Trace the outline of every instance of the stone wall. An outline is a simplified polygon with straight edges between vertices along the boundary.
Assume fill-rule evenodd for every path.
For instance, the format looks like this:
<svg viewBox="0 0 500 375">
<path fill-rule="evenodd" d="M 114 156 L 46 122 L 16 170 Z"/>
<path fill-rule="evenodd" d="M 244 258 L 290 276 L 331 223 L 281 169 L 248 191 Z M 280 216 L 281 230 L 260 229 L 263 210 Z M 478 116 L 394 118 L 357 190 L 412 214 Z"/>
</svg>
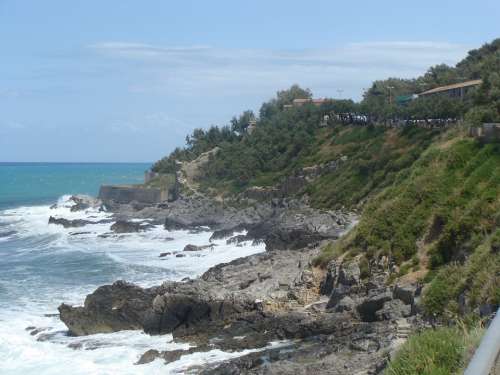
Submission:
<svg viewBox="0 0 500 375">
<path fill-rule="evenodd" d="M 168 200 L 168 192 L 160 189 L 152 188 L 145 188 L 141 186 L 125 185 L 102 185 L 99 192 L 99 197 L 103 202 L 110 201 L 125 204 L 134 201 L 147 204 L 155 204 Z"/>
</svg>

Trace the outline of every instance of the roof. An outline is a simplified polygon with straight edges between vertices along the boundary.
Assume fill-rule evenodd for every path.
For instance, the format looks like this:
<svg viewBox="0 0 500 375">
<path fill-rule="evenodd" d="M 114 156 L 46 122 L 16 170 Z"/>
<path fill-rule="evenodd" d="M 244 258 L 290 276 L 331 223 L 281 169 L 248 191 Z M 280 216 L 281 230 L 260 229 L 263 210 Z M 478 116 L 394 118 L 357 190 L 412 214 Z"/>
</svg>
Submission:
<svg viewBox="0 0 500 375">
<path fill-rule="evenodd" d="M 301 104 L 310 103 L 317 104 L 321 104 L 328 100 L 329 99 L 323 98 L 311 99 L 307 98 L 303 99 L 299 98 L 300 99 L 294 99 L 293 102 L 294 105 Z"/>
<path fill-rule="evenodd" d="M 480 85 L 483 81 L 479 79 L 480 80 L 472 80 L 454 84 L 439 87 L 429 90 L 423 92 L 417 95 L 419 95 L 419 96 L 432 94 L 440 92 L 447 91 L 454 89 L 468 87 Z"/>
</svg>

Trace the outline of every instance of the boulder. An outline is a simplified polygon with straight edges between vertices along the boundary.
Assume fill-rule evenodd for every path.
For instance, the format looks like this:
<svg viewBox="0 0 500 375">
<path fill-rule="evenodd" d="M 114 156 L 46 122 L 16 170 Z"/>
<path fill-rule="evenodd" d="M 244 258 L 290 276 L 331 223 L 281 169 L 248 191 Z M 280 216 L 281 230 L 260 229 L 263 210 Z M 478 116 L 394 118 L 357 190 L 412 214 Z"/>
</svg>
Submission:
<svg viewBox="0 0 500 375">
<path fill-rule="evenodd" d="M 65 323 L 71 333 L 78 336 L 99 333 L 107 333 L 121 330 L 138 329 L 142 328 L 147 311 L 151 308 L 153 299 L 156 295 L 154 288 L 144 289 L 132 284 L 127 283 L 123 281 L 118 281 L 113 284 L 99 287 L 96 291 L 86 297 L 83 307 L 73 307 L 69 305 L 63 304 L 59 306 L 60 319 Z"/>
<path fill-rule="evenodd" d="M 234 298 L 230 299 L 219 299 L 212 297 L 203 289 L 199 289 L 194 283 L 191 289 L 186 289 L 186 293 L 179 292 L 173 293 L 166 293 L 156 296 L 152 303 L 152 309 L 150 310 L 144 323 L 144 332 L 151 334 L 162 334 L 171 333 L 177 330 L 191 330 L 200 325 L 205 326 L 209 322 L 223 321 L 236 316 L 246 311 L 252 311 L 256 309 L 253 301 L 238 300 Z"/>
<path fill-rule="evenodd" d="M 335 309 L 336 312 L 353 311 L 355 308 L 356 304 L 354 300 L 350 297 L 349 296 L 345 296 L 336 304 Z"/>
<path fill-rule="evenodd" d="M 134 222 L 123 220 L 118 220 L 112 225 L 110 229 L 114 232 L 117 233 L 131 233 L 145 231 L 154 227 L 150 224 L 146 224 L 138 222 Z"/>
<path fill-rule="evenodd" d="M 370 295 L 359 304 L 356 308 L 362 320 L 366 322 L 372 322 L 378 320 L 376 312 L 383 308 L 385 302 L 392 300 L 392 293 L 386 290 L 382 291 L 376 291 Z"/>
<path fill-rule="evenodd" d="M 192 245 L 193 244 L 189 244 L 184 247 L 183 251 L 187 251 L 191 252 L 196 251 L 200 251 L 208 248 L 212 249 L 215 245 L 216 246 L 215 244 L 211 244 L 202 246 Z"/>
<path fill-rule="evenodd" d="M 73 206 L 71 206 L 70 211 L 73 212 L 81 211 L 86 210 L 90 208 L 97 208 L 101 207 L 102 203 L 101 201 L 97 199 L 90 196 L 82 195 L 72 195 L 69 200 L 73 202 Z"/>
<path fill-rule="evenodd" d="M 339 284 L 338 286 L 333 289 L 326 307 L 329 309 L 337 306 L 338 303 L 346 296 L 350 293 L 351 289 L 350 287 L 342 284 Z"/>
<path fill-rule="evenodd" d="M 338 283 L 343 285 L 350 286 L 359 284 L 360 280 L 360 274 L 361 274 L 359 265 L 357 261 L 352 261 L 350 262 L 346 262 L 342 263 L 339 269 Z"/>
<path fill-rule="evenodd" d="M 326 268 L 326 274 L 325 279 L 321 282 L 320 287 L 320 293 L 323 295 L 329 295 L 333 292 L 332 291 L 335 286 L 337 280 L 338 270 L 338 264 L 336 260 L 331 260 L 328 264 Z"/>
<path fill-rule="evenodd" d="M 400 300 L 406 304 L 409 305 L 413 305 L 415 301 L 414 302 L 414 298 L 418 289 L 416 285 L 407 285 L 403 286 L 395 285 L 394 289 L 393 290 L 393 298 L 396 299 Z"/>
<path fill-rule="evenodd" d="M 95 224 L 96 222 L 80 219 L 71 220 L 62 218 L 56 218 L 50 215 L 49 219 L 48 224 L 62 225 L 65 228 L 72 228 L 81 227 L 85 226 L 89 224 Z"/>
<path fill-rule="evenodd" d="M 408 317 L 412 315 L 412 306 L 404 303 L 404 302 L 398 299 L 387 301 L 384 303 L 382 308 L 375 313 L 377 320 L 381 321 L 384 320 L 394 320 Z"/>
</svg>

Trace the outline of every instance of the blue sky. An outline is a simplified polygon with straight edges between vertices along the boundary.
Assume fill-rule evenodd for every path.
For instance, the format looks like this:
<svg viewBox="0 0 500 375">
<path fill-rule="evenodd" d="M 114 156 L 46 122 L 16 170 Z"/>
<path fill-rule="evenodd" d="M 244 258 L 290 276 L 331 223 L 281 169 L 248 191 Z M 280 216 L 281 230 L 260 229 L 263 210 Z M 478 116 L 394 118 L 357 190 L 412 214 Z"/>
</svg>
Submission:
<svg viewBox="0 0 500 375">
<path fill-rule="evenodd" d="M 248 109 L 256 109 L 277 91 L 296 83 L 311 88 L 316 96 L 359 98 L 363 89 L 369 86 L 371 81 L 391 76 L 412 77 L 423 73 L 428 66 L 440 63 L 454 64 L 466 55 L 466 51 L 500 36 L 500 0 L 462 1 L 333 1 L 262 1 L 76 0 L 0 0 L 0 161 L 154 161 L 184 143 L 185 135 L 195 128 L 227 123 L 232 116 Z"/>
</svg>

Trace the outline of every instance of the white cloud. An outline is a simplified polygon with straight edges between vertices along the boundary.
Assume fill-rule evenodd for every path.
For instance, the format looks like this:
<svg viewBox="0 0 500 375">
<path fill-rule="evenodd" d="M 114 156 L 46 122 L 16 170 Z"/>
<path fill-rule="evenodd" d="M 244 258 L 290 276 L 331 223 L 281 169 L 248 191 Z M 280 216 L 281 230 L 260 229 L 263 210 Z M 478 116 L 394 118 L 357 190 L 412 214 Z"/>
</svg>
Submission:
<svg viewBox="0 0 500 375">
<path fill-rule="evenodd" d="M 203 46 L 170 47 L 147 44 L 122 42 L 105 42 L 93 44 L 88 47 L 103 57 L 135 62 L 134 68 L 138 75 L 128 90 L 135 93 L 155 93 L 174 92 L 179 95 L 192 97 L 208 92 L 218 95 L 229 95 L 239 92 L 255 93 L 272 92 L 294 83 L 309 87 L 321 96 L 335 96 L 338 88 L 344 89 L 344 96 L 359 98 L 363 88 L 368 86 L 373 80 L 386 78 L 390 76 L 408 78 L 422 74 L 430 66 L 441 63 L 454 64 L 464 57 L 468 48 L 464 45 L 429 41 L 389 41 L 385 42 L 355 43 L 335 48 L 283 50 L 249 49 L 228 49 Z"/>
</svg>

